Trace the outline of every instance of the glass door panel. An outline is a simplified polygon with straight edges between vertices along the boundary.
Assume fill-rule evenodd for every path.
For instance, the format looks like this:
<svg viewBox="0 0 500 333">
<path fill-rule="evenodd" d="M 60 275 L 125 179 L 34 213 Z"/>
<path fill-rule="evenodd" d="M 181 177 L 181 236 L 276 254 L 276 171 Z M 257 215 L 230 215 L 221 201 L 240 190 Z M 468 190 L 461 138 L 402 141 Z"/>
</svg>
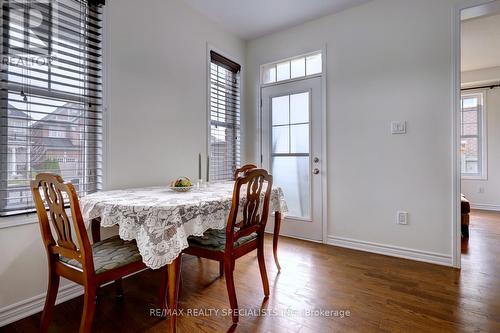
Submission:
<svg viewBox="0 0 500 333">
<path fill-rule="evenodd" d="M 271 170 L 274 177 L 274 183 L 282 188 L 285 194 L 285 199 L 289 208 L 288 216 L 307 219 L 311 218 L 310 149 L 310 113 L 309 92 L 295 93 L 271 98 L 271 135 L 272 139 L 271 150 Z"/>
<path fill-rule="evenodd" d="M 306 219 L 310 217 L 310 165 L 308 156 L 274 156 L 272 159 L 272 165 L 273 183 L 282 188 L 289 211 L 288 210 L 287 216 L 292 217 L 298 217 Z"/>
</svg>

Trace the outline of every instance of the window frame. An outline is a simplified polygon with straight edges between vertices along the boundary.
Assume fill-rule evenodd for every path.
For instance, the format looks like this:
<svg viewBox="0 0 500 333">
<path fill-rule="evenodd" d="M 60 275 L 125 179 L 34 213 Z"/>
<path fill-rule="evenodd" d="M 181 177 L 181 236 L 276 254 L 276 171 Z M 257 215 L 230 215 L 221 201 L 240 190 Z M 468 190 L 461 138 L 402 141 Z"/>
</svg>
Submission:
<svg viewBox="0 0 500 333">
<path fill-rule="evenodd" d="M 212 124 L 211 117 L 211 66 L 212 63 L 211 58 L 211 51 L 239 65 L 240 69 L 238 73 L 239 79 L 239 96 L 240 100 L 239 111 L 240 122 L 239 135 L 239 146 L 240 156 L 239 161 L 234 162 L 238 165 L 241 161 L 241 156 L 243 156 L 242 147 L 244 147 L 242 117 L 244 108 L 241 97 L 244 90 L 244 68 L 242 59 L 232 55 L 208 43 L 207 42 L 206 55 L 206 82 L 207 88 L 206 109 L 206 128 L 207 132 L 206 141 L 206 150 L 207 162 L 211 152 L 211 135 L 212 133 L 211 128 Z M 206 175 L 209 174 L 209 181 L 213 181 L 208 163 L 203 163 L 205 166 L 205 173 L 202 173 L 202 178 L 206 180 Z"/>
<path fill-rule="evenodd" d="M 300 80 L 316 77 L 321 77 L 325 70 L 325 60 L 322 58 L 326 55 L 323 49 L 319 49 L 314 51 L 301 54 L 295 56 L 282 59 L 266 63 L 260 65 L 259 70 L 260 73 L 259 78 L 259 84 L 261 88 L 278 84 L 283 84 Z M 321 57 L 320 64 L 321 62 L 321 71 L 316 73 L 311 74 L 307 74 L 307 58 L 316 55 L 320 55 Z M 291 63 L 295 60 L 301 59 L 299 58 L 304 58 L 304 75 L 292 77 Z M 279 64 L 288 63 L 289 67 L 289 78 L 280 80 L 277 79 L 278 74 L 277 67 Z M 270 67 L 274 67 L 274 81 L 264 82 L 264 74 L 265 70 Z"/>
<path fill-rule="evenodd" d="M 487 180 L 487 164 L 488 160 L 487 155 L 487 101 L 486 103 L 487 96 L 487 91 L 483 89 L 478 89 L 476 90 L 471 90 L 461 93 L 460 98 L 460 143 L 465 138 L 477 138 L 478 142 L 478 155 L 479 171 L 477 174 L 469 173 L 464 173 L 462 169 L 462 162 L 460 170 L 461 178 L 465 180 Z M 480 106 L 477 112 L 478 126 L 478 135 L 462 135 L 462 102 L 465 97 L 478 97 Z"/>
<path fill-rule="evenodd" d="M 104 5 L 102 1 L 96 1 L 96 4 L 103 4 L 101 8 L 102 13 L 101 40 L 101 64 L 102 104 L 102 134 L 101 163 L 102 172 L 101 179 L 101 187 L 104 191 L 108 186 L 108 182 L 109 150 L 108 146 L 109 142 L 109 130 L 108 132 L 109 122 L 108 116 L 109 110 L 108 79 L 108 75 L 109 51 L 109 6 Z M 8 228 L 39 223 L 36 211 L 34 209 L 21 212 L 17 212 L 13 214 L 0 215 L 0 230 Z M 0 41 L 3 40 L 3 24 L 0 24 Z M 52 93 L 52 97 L 68 97 L 63 94 Z M 0 45 L 0 54 L 4 54 L 3 42 Z M 0 5 L 0 16 L 3 16 L 3 9 Z M 70 214 L 69 208 L 66 208 L 67 213 Z M 0 72 L 0 77 L 4 77 Z"/>
</svg>

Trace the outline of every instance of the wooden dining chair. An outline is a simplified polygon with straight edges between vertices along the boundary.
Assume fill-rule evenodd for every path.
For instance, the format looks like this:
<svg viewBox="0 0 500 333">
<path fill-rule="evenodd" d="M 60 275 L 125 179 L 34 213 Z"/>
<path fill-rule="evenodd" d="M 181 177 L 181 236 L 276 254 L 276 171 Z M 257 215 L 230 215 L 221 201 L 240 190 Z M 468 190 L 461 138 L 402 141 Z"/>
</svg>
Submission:
<svg viewBox="0 0 500 333">
<path fill-rule="evenodd" d="M 65 183 L 60 176 L 47 173 L 40 173 L 31 183 L 31 188 L 39 221 L 41 233 L 48 259 L 48 270 L 49 274 L 47 294 L 41 321 L 41 332 L 47 332 L 52 315 L 61 276 L 84 286 L 84 303 L 79 332 L 90 332 L 94 315 L 96 294 L 99 286 L 108 282 L 114 281 L 117 286 L 117 290 L 121 290 L 121 278 L 145 268 L 135 242 L 122 240 L 116 236 L 91 244 L 85 227 L 81 212 L 77 193 L 72 183 Z M 65 199 L 69 201 L 70 217 L 67 213 Z M 54 240 L 52 229 L 56 236 Z"/>
<path fill-rule="evenodd" d="M 282 217 L 281 216 L 281 212 L 274 212 L 275 216 L 273 236 L 273 254 L 275 263 L 279 273 L 281 271 L 281 267 L 279 262 L 277 253 L 278 251 L 278 243 Z M 236 169 L 234 173 L 234 180 L 236 180 L 239 176 L 252 169 L 258 168 L 253 164 L 248 164 Z M 224 265 L 220 264 L 219 273 L 222 278 L 223 275 L 223 266 Z"/>
<path fill-rule="evenodd" d="M 258 168 L 257 167 L 257 166 L 253 164 L 247 164 L 241 167 L 236 169 L 234 173 L 234 180 L 236 180 L 239 176 L 252 169 Z"/>
<path fill-rule="evenodd" d="M 269 211 L 270 199 L 272 188 L 272 177 L 265 169 L 252 169 L 236 179 L 233 191 L 232 204 L 226 228 L 221 230 L 210 229 L 200 237 L 188 237 L 189 246 L 184 253 L 222 262 L 232 313 L 233 324 L 238 322 L 238 307 L 233 275 L 236 259 L 256 249 L 265 298 L 269 297 L 269 286 L 264 257 L 264 233 Z"/>
</svg>

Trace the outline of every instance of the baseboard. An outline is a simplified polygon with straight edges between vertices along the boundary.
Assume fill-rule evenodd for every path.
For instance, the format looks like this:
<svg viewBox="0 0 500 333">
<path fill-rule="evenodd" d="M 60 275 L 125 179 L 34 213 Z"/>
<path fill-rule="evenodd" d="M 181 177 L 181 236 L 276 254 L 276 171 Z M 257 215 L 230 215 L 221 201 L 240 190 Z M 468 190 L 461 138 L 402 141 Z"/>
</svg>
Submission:
<svg viewBox="0 0 500 333">
<path fill-rule="evenodd" d="M 22 301 L 13 304 L 0 309 L 0 327 L 1 327 L 39 312 L 43 310 L 46 294 L 46 292 Z M 60 287 L 57 295 L 56 304 L 61 303 L 79 296 L 83 294 L 83 287 L 72 282 L 64 286 Z"/>
<path fill-rule="evenodd" d="M 329 236 L 327 244 L 347 248 L 391 256 L 414 260 L 453 267 L 452 256 L 443 254 L 424 251 L 406 248 L 363 241 L 348 238 Z"/>
<path fill-rule="evenodd" d="M 484 204 L 470 203 L 471 210 L 472 209 L 484 210 L 491 211 L 500 211 L 500 205 L 488 204 Z"/>
</svg>

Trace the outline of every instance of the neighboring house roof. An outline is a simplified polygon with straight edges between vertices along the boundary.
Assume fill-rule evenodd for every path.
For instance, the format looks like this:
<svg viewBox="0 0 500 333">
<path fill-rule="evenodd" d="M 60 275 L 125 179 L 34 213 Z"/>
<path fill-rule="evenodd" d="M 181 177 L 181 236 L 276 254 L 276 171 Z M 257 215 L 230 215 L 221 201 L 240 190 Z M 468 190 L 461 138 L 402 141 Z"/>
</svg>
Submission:
<svg viewBox="0 0 500 333">
<path fill-rule="evenodd" d="M 31 126 L 37 128 L 47 126 L 49 121 L 57 121 L 59 124 L 64 123 L 73 124 L 78 121 L 83 111 L 80 104 L 75 103 L 67 103 L 62 106 L 57 108 L 56 110 L 37 121 Z M 67 119 L 54 119 L 59 116 L 65 116 Z"/>
<path fill-rule="evenodd" d="M 26 120 L 30 120 L 31 118 L 28 113 L 25 112 L 18 109 L 14 106 L 12 104 L 8 103 L 8 116 L 14 116 L 18 118 L 25 118 Z"/>
<path fill-rule="evenodd" d="M 78 149 L 78 147 L 74 145 L 70 139 L 66 138 L 53 138 L 45 137 L 40 139 L 39 143 L 44 146 L 47 147 L 47 150 L 57 150 L 62 149 L 66 150 L 71 149 Z"/>
</svg>

